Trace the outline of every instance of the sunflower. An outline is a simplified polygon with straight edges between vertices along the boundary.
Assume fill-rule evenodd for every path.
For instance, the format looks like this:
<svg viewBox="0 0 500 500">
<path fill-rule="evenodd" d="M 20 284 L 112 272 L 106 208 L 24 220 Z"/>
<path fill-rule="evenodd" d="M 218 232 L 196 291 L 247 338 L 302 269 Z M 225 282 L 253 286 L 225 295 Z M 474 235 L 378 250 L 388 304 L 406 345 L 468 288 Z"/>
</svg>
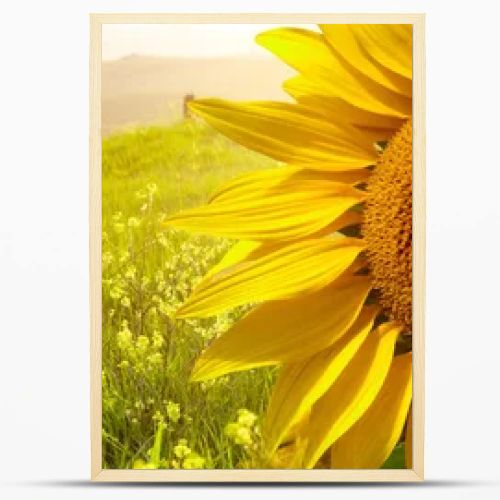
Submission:
<svg viewBox="0 0 500 500">
<path fill-rule="evenodd" d="M 320 25 L 318 31 L 290 28 L 275 29 L 259 34 L 255 40 L 298 72 L 282 86 L 294 102 L 230 102 L 218 99 L 203 99 L 191 102 L 191 110 L 225 135 L 247 147 L 282 162 L 280 167 L 241 176 L 218 189 L 206 206 L 181 212 L 166 221 L 171 226 L 239 240 L 201 282 L 178 311 L 177 317 L 206 317 L 243 304 L 255 304 L 249 312 L 203 352 L 195 364 L 191 379 L 199 381 L 242 370 L 269 365 L 281 366 L 263 424 L 264 455 L 271 467 L 379 468 L 406 434 L 407 467 L 411 467 L 411 435 L 412 359 L 412 25 Z"/>
</svg>

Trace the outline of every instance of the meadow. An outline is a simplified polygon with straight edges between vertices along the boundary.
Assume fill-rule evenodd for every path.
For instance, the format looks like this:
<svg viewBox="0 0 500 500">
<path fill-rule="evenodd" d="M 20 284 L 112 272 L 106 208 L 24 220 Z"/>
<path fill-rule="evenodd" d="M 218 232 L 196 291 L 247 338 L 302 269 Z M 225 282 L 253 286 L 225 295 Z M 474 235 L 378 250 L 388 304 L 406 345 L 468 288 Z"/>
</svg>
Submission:
<svg viewBox="0 0 500 500">
<path fill-rule="evenodd" d="M 166 228 L 161 224 L 165 217 L 182 209 L 202 204 L 223 182 L 243 173 L 278 166 L 276 162 L 236 145 L 197 120 L 186 120 L 168 127 L 150 126 L 117 133 L 103 140 L 102 214 L 103 224 L 102 244 L 103 362 L 102 380 L 103 398 L 103 467 L 115 469 L 134 468 L 228 468 L 268 466 L 260 455 L 260 424 L 276 374 L 276 368 L 266 368 L 237 373 L 206 382 L 194 383 L 189 380 L 194 361 L 213 339 L 220 335 L 245 312 L 245 306 L 211 318 L 199 319 L 176 319 L 173 314 L 206 272 L 218 262 L 231 245 L 231 241 Z M 404 468 L 404 447 L 399 444 L 383 468 Z"/>
<path fill-rule="evenodd" d="M 236 145 L 196 120 L 186 120 L 168 127 L 144 127 L 116 133 L 102 141 L 102 175 L 103 349 L 102 387 L 103 391 L 103 468 L 230 468 L 248 466 L 257 460 L 259 445 L 259 424 L 275 375 L 272 368 L 234 374 L 204 383 L 191 383 L 189 379 L 194 360 L 205 347 L 243 314 L 244 308 L 206 319 L 175 319 L 172 314 L 210 267 L 216 263 L 231 245 L 230 241 L 163 228 L 162 219 L 182 209 L 203 203 L 222 182 L 244 172 L 277 166 L 273 161 Z"/>
</svg>

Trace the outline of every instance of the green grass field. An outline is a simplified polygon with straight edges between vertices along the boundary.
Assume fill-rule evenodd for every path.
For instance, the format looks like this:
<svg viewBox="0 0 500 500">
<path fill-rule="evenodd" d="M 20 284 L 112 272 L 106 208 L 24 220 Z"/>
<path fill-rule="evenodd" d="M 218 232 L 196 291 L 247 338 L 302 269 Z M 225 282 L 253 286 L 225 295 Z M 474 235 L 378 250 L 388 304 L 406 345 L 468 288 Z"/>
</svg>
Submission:
<svg viewBox="0 0 500 500">
<path fill-rule="evenodd" d="M 274 377 L 274 369 L 264 369 L 236 374 L 205 383 L 189 383 L 189 376 L 195 359 L 211 340 L 226 330 L 242 313 L 242 309 L 204 320 L 175 320 L 171 314 L 186 298 L 195 284 L 232 244 L 228 241 L 164 228 L 161 223 L 167 214 L 205 202 L 210 193 L 224 181 L 244 172 L 276 166 L 272 160 L 237 146 L 199 122 L 188 120 L 168 128 L 148 127 L 113 135 L 103 141 L 103 433 L 103 463 L 105 468 L 234 468 L 255 459 L 258 453 L 259 423 Z"/>
<path fill-rule="evenodd" d="M 211 468 L 266 467 L 259 454 L 261 420 L 275 376 L 275 368 L 270 368 L 238 373 L 203 383 L 190 383 L 189 378 L 193 363 L 201 351 L 244 313 L 244 307 L 212 318 L 177 320 L 171 315 L 187 297 L 198 281 L 223 255 L 231 245 L 230 241 L 163 228 L 162 219 L 182 209 L 204 203 L 212 192 L 225 181 L 245 172 L 277 166 L 276 162 L 238 146 L 199 122 L 189 120 L 167 128 L 153 127 L 137 129 L 112 136 L 103 141 L 103 461 L 104 468 Z M 394 451 L 383 468 L 404 468 L 404 449 L 402 443 Z"/>
</svg>

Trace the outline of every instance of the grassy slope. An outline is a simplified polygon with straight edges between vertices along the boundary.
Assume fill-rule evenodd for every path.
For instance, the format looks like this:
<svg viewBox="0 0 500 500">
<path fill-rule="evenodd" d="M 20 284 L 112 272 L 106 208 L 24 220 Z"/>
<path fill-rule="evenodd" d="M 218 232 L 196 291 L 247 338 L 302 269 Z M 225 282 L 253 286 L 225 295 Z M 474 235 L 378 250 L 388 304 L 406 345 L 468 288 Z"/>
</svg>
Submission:
<svg viewBox="0 0 500 500">
<path fill-rule="evenodd" d="M 125 133 L 113 135 L 103 141 L 103 204 L 106 211 L 121 210 L 125 213 L 134 209 L 131 199 L 135 190 L 142 188 L 149 182 L 155 182 L 159 189 L 159 201 L 160 209 L 171 212 L 205 202 L 209 195 L 223 182 L 240 174 L 258 169 L 271 167 L 277 165 L 272 160 L 236 145 L 213 130 L 194 120 L 188 120 L 167 128 L 163 127 L 151 127 L 135 129 Z"/>
<path fill-rule="evenodd" d="M 224 181 L 244 172 L 276 166 L 272 161 L 235 145 L 200 123 L 187 121 L 168 128 L 154 127 L 138 129 L 103 140 L 103 457 L 106 468 L 130 468 L 139 460 L 156 467 L 189 467 L 179 448 L 174 448 L 180 439 L 186 439 L 191 452 L 203 458 L 205 467 L 232 468 L 248 454 L 253 445 L 242 446 L 224 434 L 225 424 L 236 419 L 238 409 L 246 408 L 258 414 L 262 412 L 273 378 L 270 369 L 236 374 L 208 384 L 192 384 L 187 380 L 195 358 L 206 345 L 229 326 L 242 312 L 238 311 L 203 320 L 173 320 L 170 314 L 185 298 L 201 275 L 222 256 L 229 245 L 228 241 L 162 229 L 161 220 L 167 214 L 204 202 L 212 191 Z M 162 429 L 159 453 L 161 461 L 151 459 L 154 438 Z M 258 439 L 256 429 L 252 426 L 249 437 L 254 441 Z"/>
</svg>

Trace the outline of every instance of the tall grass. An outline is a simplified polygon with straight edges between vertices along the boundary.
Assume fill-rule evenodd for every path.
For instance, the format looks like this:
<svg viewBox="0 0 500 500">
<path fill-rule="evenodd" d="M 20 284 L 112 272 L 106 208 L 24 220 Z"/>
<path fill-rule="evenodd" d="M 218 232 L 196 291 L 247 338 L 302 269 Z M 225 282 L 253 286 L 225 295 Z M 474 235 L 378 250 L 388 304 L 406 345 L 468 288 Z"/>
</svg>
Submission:
<svg viewBox="0 0 500 500">
<path fill-rule="evenodd" d="M 170 213 L 205 202 L 210 193 L 224 181 L 244 172 L 276 166 L 271 160 L 237 146 L 202 124 L 189 120 L 168 128 L 154 127 L 137 129 L 111 136 L 103 141 L 103 294 L 103 463 L 105 468 L 196 468 L 200 467 L 229 468 L 241 466 L 258 452 L 259 423 L 274 377 L 274 369 L 263 369 L 234 374 L 206 383 L 190 383 L 189 376 L 195 359 L 204 348 L 242 315 L 244 307 L 212 318 L 179 320 L 173 318 L 172 313 L 185 299 L 203 275 L 231 245 L 229 241 L 162 228 L 162 220 Z"/>
</svg>

